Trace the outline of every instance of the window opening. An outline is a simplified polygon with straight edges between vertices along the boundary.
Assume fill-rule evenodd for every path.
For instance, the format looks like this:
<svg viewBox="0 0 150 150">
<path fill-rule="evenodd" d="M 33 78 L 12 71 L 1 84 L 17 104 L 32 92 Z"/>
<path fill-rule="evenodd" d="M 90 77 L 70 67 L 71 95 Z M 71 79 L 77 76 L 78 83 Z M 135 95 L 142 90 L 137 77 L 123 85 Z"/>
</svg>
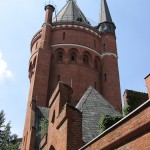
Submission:
<svg viewBox="0 0 150 150">
<path fill-rule="evenodd" d="M 63 52 L 58 52 L 57 59 L 58 62 L 63 62 Z"/>
<path fill-rule="evenodd" d="M 73 52 L 72 51 L 71 56 L 70 58 L 71 62 L 76 62 L 77 58 L 76 54 L 77 53 Z"/>
<path fill-rule="evenodd" d="M 106 51 L 106 44 L 103 44 L 103 51 Z"/>
<path fill-rule="evenodd" d="M 66 34 L 67 33 L 63 32 L 63 40 L 65 40 Z"/>
<path fill-rule="evenodd" d="M 83 58 L 83 63 L 87 65 L 89 64 L 88 56 L 86 55 L 84 55 Z"/>
<path fill-rule="evenodd" d="M 77 18 L 77 21 L 82 22 L 83 21 L 82 18 L 78 17 L 80 18 Z"/>
</svg>

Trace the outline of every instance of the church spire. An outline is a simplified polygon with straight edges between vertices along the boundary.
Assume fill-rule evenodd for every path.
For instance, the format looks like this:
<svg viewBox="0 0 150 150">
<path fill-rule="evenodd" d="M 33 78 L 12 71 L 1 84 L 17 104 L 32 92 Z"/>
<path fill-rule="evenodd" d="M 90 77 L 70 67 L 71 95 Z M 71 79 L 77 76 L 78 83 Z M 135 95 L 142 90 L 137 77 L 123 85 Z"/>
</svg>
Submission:
<svg viewBox="0 0 150 150">
<path fill-rule="evenodd" d="M 106 0 L 102 0 L 101 3 L 101 15 L 100 22 L 102 23 L 103 22 L 107 22 L 105 21 L 109 22 L 112 22 L 112 20 L 108 6 Z"/>
<path fill-rule="evenodd" d="M 106 32 L 115 34 L 115 29 L 116 29 L 115 25 L 112 20 L 110 12 L 108 7 L 107 2 L 106 0 L 101 0 L 101 13 L 100 18 L 99 31 L 103 33 L 108 33 Z"/>
</svg>

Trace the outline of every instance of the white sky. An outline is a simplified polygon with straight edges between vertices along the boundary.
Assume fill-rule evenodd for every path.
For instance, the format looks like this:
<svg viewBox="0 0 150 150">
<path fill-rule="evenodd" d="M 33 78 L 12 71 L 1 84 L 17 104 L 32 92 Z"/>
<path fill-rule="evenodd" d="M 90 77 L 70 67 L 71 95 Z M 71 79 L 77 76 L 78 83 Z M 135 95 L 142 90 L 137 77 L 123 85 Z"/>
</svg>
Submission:
<svg viewBox="0 0 150 150">
<path fill-rule="evenodd" d="M 4 110 L 6 114 L 7 121 L 11 121 L 12 131 L 16 133 L 20 136 L 22 135 L 25 117 L 28 93 L 29 88 L 28 71 L 28 64 L 30 56 L 30 42 L 33 36 L 40 28 L 44 20 L 44 6 L 45 2 L 49 2 L 49 0 L 5 0 L 1 0 L 0 5 L 0 110 Z M 149 46 L 150 40 L 149 36 L 150 34 L 150 16 L 149 18 L 150 10 L 149 8 L 150 4 L 150 0 L 107 0 L 113 20 L 117 28 L 116 32 L 118 49 L 119 61 L 120 78 L 121 82 L 121 88 L 122 94 L 125 89 L 129 89 L 147 92 L 146 85 L 145 87 L 144 77 L 150 73 L 149 62 L 150 50 Z M 100 0 L 77 0 L 78 5 L 88 19 L 96 24 L 98 23 L 99 17 L 100 4 Z M 65 4 L 67 0 L 54 0 L 50 2 L 52 2 L 57 6 L 56 11 L 60 10 Z"/>
</svg>

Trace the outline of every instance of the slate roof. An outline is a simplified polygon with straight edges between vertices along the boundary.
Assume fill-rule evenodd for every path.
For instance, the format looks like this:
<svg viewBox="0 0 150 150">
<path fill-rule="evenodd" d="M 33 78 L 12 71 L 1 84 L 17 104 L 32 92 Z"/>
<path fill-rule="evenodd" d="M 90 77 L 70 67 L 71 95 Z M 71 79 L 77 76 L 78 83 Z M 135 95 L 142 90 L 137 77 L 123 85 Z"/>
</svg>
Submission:
<svg viewBox="0 0 150 150">
<path fill-rule="evenodd" d="M 110 22 L 111 24 L 112 20 L 108 6 L 106 0 L 102 0 L 101 3 L 101 14 L 100 23 L 106 22 Z"/>
<path fill-rule="evenodd" d="M 90 86 L 85 93 L 79 102 L 76 106 L 77 109 L 81 111 L 83 116 L 82 121 L 82 138 L 85 143 L 87 143 L 97 136 L 99 135 L 99 121 L 100 117 L 101 117 L 105 115 L 111 115 L 120 114 L 108 101 L 103 98 L 101 94 L 97 92 L 94 88 Z"/>
<path fill-rule="evenodd" d="M 74 0 L 68 0 L 67 3 L 62 9 L 56 16 L 55 18 L 54 16 L 53 22 L 78 22 L 86 24 L 90 24 L 89 22 L 84 15 L 76 3 L 76 1 Z"/>
</svg>

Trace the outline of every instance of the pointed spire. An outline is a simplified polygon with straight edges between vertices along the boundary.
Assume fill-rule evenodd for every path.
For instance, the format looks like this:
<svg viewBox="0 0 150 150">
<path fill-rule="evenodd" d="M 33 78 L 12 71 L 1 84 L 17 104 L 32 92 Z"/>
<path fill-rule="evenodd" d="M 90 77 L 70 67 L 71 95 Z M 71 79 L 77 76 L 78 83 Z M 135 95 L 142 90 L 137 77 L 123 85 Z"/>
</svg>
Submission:
<svg viewBox="0 0 150 150">
<path fill-rule="evenodd" d="M 106 0 L 101 0 L 101 13 L 100 18 L 99 31 L 102 33 L 110 33 L 115 34 L 115 29 L 116 29 L 115 25 L 112 20 L 110 12 L 107 4 Z"/>
<path fill-rule="evenodd" d="M 67 3 L 56 16 L 53 20 L 53 22 L 79 22 L 85 24 L 89 24 L 87 25 L 91 24 L 89 22 L 84 15 L 78 6 L 76 2 L 76 0 L 67 0 Z"/>
<path fill-rule="evenodd" d="M 101 14 L 100 23 L 107 22 L 112 22 L 112 20 L 108 6 L 106 0 L 102 0 L 101 3 Z"/>
</svg>

